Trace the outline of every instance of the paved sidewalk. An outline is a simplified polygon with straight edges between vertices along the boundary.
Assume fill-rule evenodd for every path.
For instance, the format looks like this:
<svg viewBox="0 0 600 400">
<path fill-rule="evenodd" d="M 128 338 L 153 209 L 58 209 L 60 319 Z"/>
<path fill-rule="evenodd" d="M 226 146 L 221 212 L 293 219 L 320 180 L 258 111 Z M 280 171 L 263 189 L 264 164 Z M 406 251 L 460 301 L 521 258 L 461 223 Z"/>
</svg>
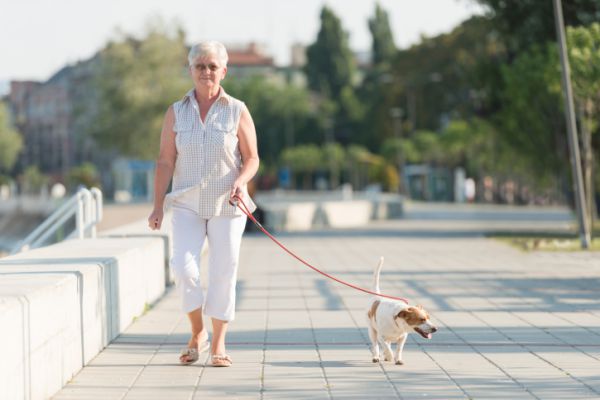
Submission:
<svg viewBox="0 0 600 400">
<path fill-rule="evenodd" d="M 440 329 L 430 342 L 412 334 L 404 349 L 404 366 L 371 363 L 364 313 L 367 298 L 364 294 L 326 280 L 285 254 L 262 235 L 246 235 L 242 250 L 242 265 L 239 275 L 237 316 L 230 328 L 228 350 L 234 361 L 232 368 L 211 368 L 202 361 L 192 366 L 177 366 L 178 353 L 188 340 L 188 322 L 179 311 L 179 302 L 172 290 L 74 378 L 54 399 L 205 399 L 220 396 L 230 399 L 530 399 L 600 399 L 600 253 L 523 253 L 497 241 L 465 235 L 431 238 L 402 236 L 400 221 L 362 232 L 281 236 L 282 241 L 309 261 L 341 278 L 370 288 L 372 270 L 380 255 L 387 257 L 381 277 L 383 292 L 407 297 L 427 308 Z"/>
</svg>

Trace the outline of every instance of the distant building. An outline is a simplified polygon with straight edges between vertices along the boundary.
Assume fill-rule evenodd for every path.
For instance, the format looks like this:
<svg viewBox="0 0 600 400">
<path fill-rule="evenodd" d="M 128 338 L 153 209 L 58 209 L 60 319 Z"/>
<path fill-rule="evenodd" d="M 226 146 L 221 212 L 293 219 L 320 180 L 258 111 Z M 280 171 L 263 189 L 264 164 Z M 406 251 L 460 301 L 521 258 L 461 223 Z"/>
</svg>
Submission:
<svg viewBox="0 0 600 400">
<path fill-rule="evenodd" d="M 237 79 L 242 79 L 257 75 L 270 77 L 276 75 L 276 68 L 274 64 L 273 58 L 267 55 L 263 47 L 253 41 L 246 46 L 232 45 L 226 46 L 229 58 L 228 65 L 228 75 Z"/>
<path fill-rule="evenodd" d="M 253 76 L 259 76 L 267 78 L 269 81 L 281 84 L 291 84 L 302 87 L 306 85 L 306 79 L 301 67 L 306 63 L 305 46 L 300 44 L 294 44 L 291 49 L 292 55 L 292 61 L 289 66 L 279 67 L 275 65 L 273 57 L 268 55 L 264 47 L 254 42 L 245 45 L 240 45 L 230 44 L 226 46 L 229 57 L 228 66 L 228 77 L 234 79 L 247 79 Z"/>
<path fill-rule="evenodd" d="M 291 47 L 291 58 L 290 67 L 302 69 L 307 61 L 306 50 L 306 46 L 300 43 L 294 43 Z"/>
<path fill-rule="evenodd" d="M 95 97 L 89 81 L 96 63 L 96 56 L 88 60 L 62 68 L 46 82 L 20 81 L 10 81 L 10 91 L 7 96 L 9 107 L 15 126 L 23 136 L 24 146 L 15 168 L 19 174 L 28 166 L 35 165 L 45 174 L 50 175 L 52 181 L 64 183 L 69 170 L 85 161 L 92 162 L 101 170 L 107 167 L 111 152 L 98 150 L 92 139 L 82 134 L 82 127 L 89 122 L 90 115 L 89 111 L 85 114 L 80 112 L 84 105 L 93 107 Z"/>
</svg>

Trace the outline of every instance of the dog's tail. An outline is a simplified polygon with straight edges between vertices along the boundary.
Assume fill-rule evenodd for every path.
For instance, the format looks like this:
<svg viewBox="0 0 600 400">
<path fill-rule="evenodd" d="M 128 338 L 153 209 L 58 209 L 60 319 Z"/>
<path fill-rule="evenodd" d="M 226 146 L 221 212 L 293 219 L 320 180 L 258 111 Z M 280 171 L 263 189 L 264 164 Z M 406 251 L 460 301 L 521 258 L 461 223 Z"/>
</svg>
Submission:
<svg viewBox="0 0 600 400">
<path fill-rule="evenodd" d="M 380 257 L 379 263 L 378 264 L 375 269 L 373 277 L 373 283 L 372 290 L 377 293 L 380 293 L 380 289 L 379 282 L 380 274 L 384 261 L 384 257 Z"/>
</svg>

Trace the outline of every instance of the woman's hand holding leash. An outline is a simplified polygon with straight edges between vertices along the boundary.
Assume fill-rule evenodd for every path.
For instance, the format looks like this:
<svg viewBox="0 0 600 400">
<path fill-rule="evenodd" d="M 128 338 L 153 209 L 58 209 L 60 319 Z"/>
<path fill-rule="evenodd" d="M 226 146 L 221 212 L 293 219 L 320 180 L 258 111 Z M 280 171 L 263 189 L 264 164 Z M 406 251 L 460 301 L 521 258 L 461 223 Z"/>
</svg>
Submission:
<svg viewBox="0 0 600 400">
<path fill-rule="evenodd" d="M 238 203 L 238 199 L 242 199 L 243 195 L 243 192 L 240 187 L 242 185 L 236 181 L 234 183 L 230 193 L 229 203 L 233 206 L 237 207 Z"/>
</svg>

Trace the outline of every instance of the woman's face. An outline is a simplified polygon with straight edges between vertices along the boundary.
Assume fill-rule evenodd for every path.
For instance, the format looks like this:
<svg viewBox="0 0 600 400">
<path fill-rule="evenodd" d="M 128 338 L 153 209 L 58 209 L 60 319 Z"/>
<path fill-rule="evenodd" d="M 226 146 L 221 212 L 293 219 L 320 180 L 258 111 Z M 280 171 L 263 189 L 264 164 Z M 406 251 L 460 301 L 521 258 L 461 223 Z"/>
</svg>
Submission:
<svg viewBox="0 0 600 400">
<path fill-rule="evenodd" d="M 219 86 L 220 82 L 225 76 L 227 71 L 227 67 L 222 65 L 221 64 L 216 56 L 212 55 L 207 55 L 205 56 L 201 56 L 196 58 L 190 67 L 191 75 L 196 87 L 206 87 L 210 88 Z"/>
</svg>

